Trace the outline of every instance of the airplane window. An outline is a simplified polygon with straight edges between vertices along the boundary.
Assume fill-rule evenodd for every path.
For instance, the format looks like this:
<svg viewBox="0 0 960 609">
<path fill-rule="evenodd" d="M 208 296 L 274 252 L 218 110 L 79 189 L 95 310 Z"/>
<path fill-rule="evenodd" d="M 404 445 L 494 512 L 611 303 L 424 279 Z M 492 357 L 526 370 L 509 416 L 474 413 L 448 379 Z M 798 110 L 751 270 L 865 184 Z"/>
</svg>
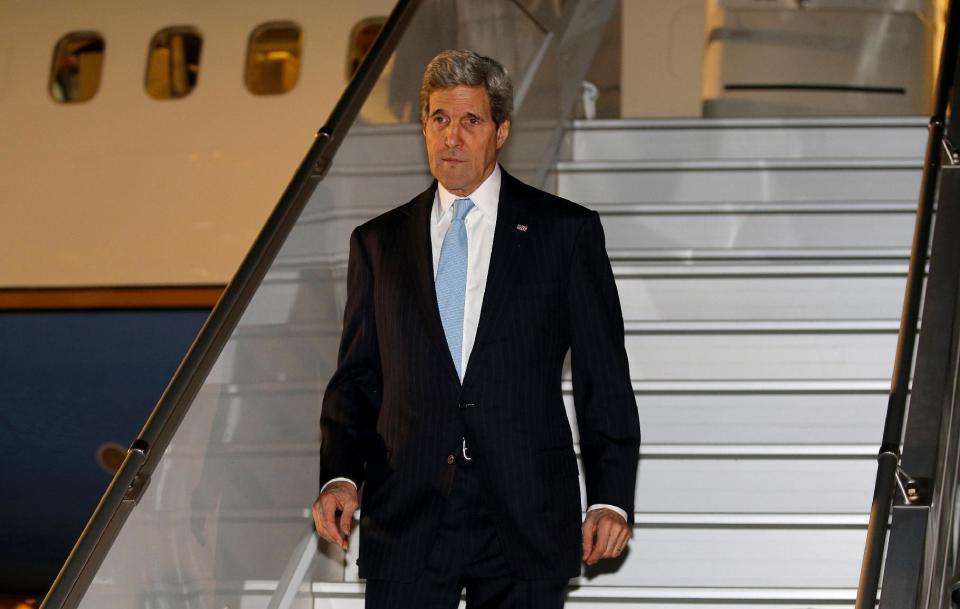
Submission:
<svg viewBox="0 0 960 609">
<path fill-rule="evenodd" d="M 169 27 L 161 30 L 154 35 L 149 46 L 145 84 L 148 95 L 156 99 L 169 99 L 186 97 L 194 88 L 198 80 L 202 38 L 195 29 L 187 27 Z"/>
<path fill-rule="evenodd" d="M 55 101 L 62 103 L 84 102 L 92 98 L 96 93 L 100 84 L 105 45 L 102 36 L 96 33 L 84 32 L 75 32 L 63 36 L 55 47 L 49 86 L 50 94 Z"/>
<path fill-rule="evenodd" d="M 386 17 L 370 17 L 362 20 L 355 25 L 350 33 L 347 61 L 347 78 L 350 79 L 359 67 L 363 60 L 386 21 Z"/>
<path fill-rule="evenodd" d="M 281 94 L 290 91 L 298 81 L 300 70 L 302 43 L 302 31 L 298 25 L 291 23 L 267 23 L 259 26 L 251 34 L 248 47 L 245 75 L 245 83 L 250 92 L 257 95 Z"/>
</svg>

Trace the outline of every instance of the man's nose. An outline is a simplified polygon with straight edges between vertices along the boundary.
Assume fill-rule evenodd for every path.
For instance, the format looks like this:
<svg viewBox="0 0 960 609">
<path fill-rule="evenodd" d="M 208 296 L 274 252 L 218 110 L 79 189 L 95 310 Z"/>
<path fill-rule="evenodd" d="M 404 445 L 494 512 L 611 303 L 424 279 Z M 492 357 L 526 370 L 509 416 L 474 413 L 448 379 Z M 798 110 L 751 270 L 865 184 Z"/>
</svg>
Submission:
<svg viewBox="0 0 960 609">
<path fill-rule="evenodd" d="M 459 126 L 455 122 L 451 122 L 444 131 L 444 143 L 449 148 L 458 147 L 461 143 Z"/>
</svg>

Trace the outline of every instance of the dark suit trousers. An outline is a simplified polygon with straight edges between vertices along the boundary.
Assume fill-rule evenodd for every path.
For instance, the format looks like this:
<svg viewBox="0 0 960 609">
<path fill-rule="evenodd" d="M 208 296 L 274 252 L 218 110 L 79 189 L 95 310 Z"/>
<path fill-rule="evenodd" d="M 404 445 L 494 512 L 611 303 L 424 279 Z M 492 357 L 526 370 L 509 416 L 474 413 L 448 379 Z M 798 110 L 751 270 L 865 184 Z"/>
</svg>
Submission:
<svg viewBox="0 0 960 609">
<path fill-rule="evenodd" d="M 468 609 L 562 609 L 569 579 L 546 579 L 524 580 L 515 576 L 504 557 L 501 544 L 485 499 L 477 466 L 481 457 L 473 455 L 468 445 L 467 452 L 474 460 L 469 462 L 458 453 L 453 483 L 424 569 L 418 579 L 408 582 L 368 579 L 366 583 L 365 609 L 456 609 L 462 590 L 466 588 L 466 605 Z"/>
</svg>

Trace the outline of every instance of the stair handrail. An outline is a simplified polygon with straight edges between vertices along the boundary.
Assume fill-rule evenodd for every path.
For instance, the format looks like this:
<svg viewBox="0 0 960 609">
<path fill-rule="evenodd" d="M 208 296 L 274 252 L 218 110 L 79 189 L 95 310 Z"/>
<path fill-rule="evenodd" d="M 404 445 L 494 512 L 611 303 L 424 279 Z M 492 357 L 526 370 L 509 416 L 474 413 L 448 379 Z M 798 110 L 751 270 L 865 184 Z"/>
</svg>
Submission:
<svg viewBox="0 0 960 609">
<path fill-rule="evenodd" d="M 945 138 L 947 109 L 952 106 L 954 114 L 960 109 L 951 99 L 957 75 L 958 48 L 960 44 L 960 11 L 955 0 L 950 0 L 947 11 L 946 26 L 941 48 L 933 112 L 928 124 L 928 137 L 919 196 L 904 300 L 902 308 L 896 353 L 882 440 L 878 455 L 878 467 L 855 605 L 855 609 L 875 609 L 887 540 L 887 530 L 895 492 L 909 493 L 909 489 L 901 484 L 903 480 L 909 480 L 901 468 L 901 447 L 920 312 L 937 188 L 942 162 L 942 151 L 948 142 Z M 955 129 L 959 121 L 953 120 L 951 127 Z"/>
<path fill-rule="evenodd" d="M 72 609 L 77 606 L 126 518 L 148 485 L 150 477 L 179 423 L 185 415 L 211 369 L 318 183 L 326 176 L 337 151 L 423 0 L 398 0 L 372 46 L 325 122 L 246 255 L 181 362 L 172 379 L 145 423 L 137 439 L 131 444 L 124 459 L 41 604 L 39 609 Z"/>
</svg>

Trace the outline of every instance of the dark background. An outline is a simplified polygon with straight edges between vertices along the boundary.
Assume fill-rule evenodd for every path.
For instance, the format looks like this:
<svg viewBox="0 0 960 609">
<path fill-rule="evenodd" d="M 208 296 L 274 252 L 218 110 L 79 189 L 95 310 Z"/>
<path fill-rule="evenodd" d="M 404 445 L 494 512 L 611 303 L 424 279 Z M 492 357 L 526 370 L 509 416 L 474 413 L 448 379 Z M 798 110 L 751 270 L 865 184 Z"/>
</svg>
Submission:
<svg viewBox="0 0 960 609">
<path fill-rule="evenodd" d="M 0 607 L 7 598 L 42 598 L 113 476 L 96 461 L 97 448 L 105 442 L 115 442 L 126 448 L 134 440 L 210 311 L 206 309 L 180 309 L 176 310 L 137 310 L 0 312 L 0 524 Z"/>
</svg>

